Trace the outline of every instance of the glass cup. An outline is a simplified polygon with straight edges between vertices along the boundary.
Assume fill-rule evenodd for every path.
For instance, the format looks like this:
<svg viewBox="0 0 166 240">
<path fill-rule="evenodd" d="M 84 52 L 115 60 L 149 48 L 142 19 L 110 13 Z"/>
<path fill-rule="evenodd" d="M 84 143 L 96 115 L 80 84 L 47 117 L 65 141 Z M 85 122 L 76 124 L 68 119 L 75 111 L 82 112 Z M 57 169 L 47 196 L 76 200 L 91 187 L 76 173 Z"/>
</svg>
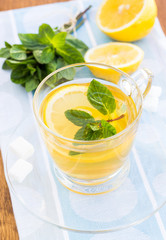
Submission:
<svg viewBox="0 0 166 240">
<path fill-rule="evenodd" d="M 108 65 L 95 63 L 78 63 L 61 68 L 48 75 L 39 85 L 35 93 L 33 101 L 33 107 L 35 116 L 40 129 L 40 131 L 52 160 L 51 168 L 53 166 L 55 174 L 59 181 L 67 188 L 75 192 L 85 194 L 98 194 L 113 190 L 120 186 L 124 181 L 129 173 L 130 167 L 129 153 L 131 149 L 137 130 L 142 110 L 143 100 L 149 91 L 152 83 L 152 73 L 147 69 L 143 69 L 130 76 L 120 70 Z M 94 78 L 104 84 L 116 87 L 132 99 L 135 105 L 137 114 L 133 122 L 126 127 L 125 129 L 113 136 L 105 139 L 90 141 L 85 141 L 70 139 L 60 135 L 56 132 L 54 132 L 47 127 L 44 122 L 41 115 L 41 104 L 45 98 L 53 89 L 63 85 L 88 83 Z M 76 72 L 73 80 L 67 82 L 66 79 L 71 70 Z M 77 154 L 69 155 L 70 151 L 82 154 Z"/>
</svg>

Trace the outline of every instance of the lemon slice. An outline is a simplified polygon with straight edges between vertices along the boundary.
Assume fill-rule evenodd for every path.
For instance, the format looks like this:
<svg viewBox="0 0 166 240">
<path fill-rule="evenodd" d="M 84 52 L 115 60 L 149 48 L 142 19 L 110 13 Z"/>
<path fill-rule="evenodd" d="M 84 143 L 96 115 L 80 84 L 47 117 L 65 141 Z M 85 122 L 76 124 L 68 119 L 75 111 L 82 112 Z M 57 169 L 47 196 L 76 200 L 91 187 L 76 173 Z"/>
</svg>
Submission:
<svg viewBox="0 0 166 240">
<path fill-rule="evenodd" d="M 129 74 L 130 74 L 137 70 L 138 67 L 142 61 L 144 56 L 144 53 L 142 49 L 136 45 L 127 43 L 112 42 L 110 43 L 106 43 L 90 49 L 86 52 L 85 59 L 86 62 L 94 62 L 101 63 L 114 66 L 115 67 Z M 117 82 L 118 81 L 121 74 L 111 69 L 94 67 L 90 67 L 90 69 L 95 76 L 101 78 L 115 82 Z"/>
<path fill-rule="evenodd" d="M 153 26 L 155 21 L 155 17 L 157 16 L 157 9 L 156 5 L 155 0 L 115 0 L 105 0 L 101 5 L 97 13 L 97 23 L 100 29 L 105 33 L 111 37 L 117 40 L 122 41 L 135 41 L 140 39 L 144 37 L 149 33 Z"/>
<path fill-rule="evenodd" d="M 64 129 L 64 127 L 68 122 L 68 121 L 64 116 L 64 112 L 69 109 L 71 108 L 71 104 L 73 103 L 74 104 L 76 100 L 78 95 L 79 95 L 81 99 L 81 95 L 85 97 L 87 90 L 87 86 L 72 85 L 68 86 L 67 86 L 54 90 L 50 93 L 47 96 L 42 104 L 42 110 L 43 120 L 46 125 L 52 130 L 55 132 L 60 132 L 64 130 L 60 129 L 62 125 Z M 63 125 L 61 121 L 67 121 L 66 123 L 64 122 Z M 61 119 L 62 120 L 60 121 L 57 119 Z"/>
</svg>

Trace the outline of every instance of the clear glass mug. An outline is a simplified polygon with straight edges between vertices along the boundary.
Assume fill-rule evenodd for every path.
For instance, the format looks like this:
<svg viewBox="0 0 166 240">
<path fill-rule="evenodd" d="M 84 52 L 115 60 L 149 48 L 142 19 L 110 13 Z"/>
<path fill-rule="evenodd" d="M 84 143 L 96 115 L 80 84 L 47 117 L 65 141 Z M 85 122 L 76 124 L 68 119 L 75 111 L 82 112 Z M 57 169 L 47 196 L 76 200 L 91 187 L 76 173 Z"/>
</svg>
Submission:
<svg viewBox="0 0 166 240">
<path fill-rule="evenodd" d="M 73 191 L 84 194 L 98 194 L 113 190 L 120 186 L 128 175 L 130 167 L 129 155 L 138 126 L 142 110 L 143 100 L 149 91 L 152 83 L 152 73 L 147 69 L 143 69 L 136 72 L 132 77 L 118 69 L 104 64 L 92 63 L 78 63 L 61 68 L 50 74 L 40 83 L 34 95 L 33 104 L 34 113 L 46 146 L 53 162 L 55 175 L 64 186 Z M 57 87 L 62 86 L 61 84 L 69 84 L 73 83 L 78 84 L 90 82 L 94 78 L 100 81 L 106 85 L 110 85 L 119 89 L 127 95 L 131 97 L 136 107 L 137 114 L 133 122 L 123 130 L 114 136 L 104 139 L 92 141 L 84 141 L 69 139 L 54 132 L 45 125 L 42 118 L 40 110 L 41 104 L 44 99 L 53 89 L 48 82 L 53 83 L 59 73 L 64 76 L 71 67 L 76 73 L 73 80 L 64 83 L 64 77 Z M 78 152 L 83 154 L 69 155 L 70 151 Z"/>
</svg>

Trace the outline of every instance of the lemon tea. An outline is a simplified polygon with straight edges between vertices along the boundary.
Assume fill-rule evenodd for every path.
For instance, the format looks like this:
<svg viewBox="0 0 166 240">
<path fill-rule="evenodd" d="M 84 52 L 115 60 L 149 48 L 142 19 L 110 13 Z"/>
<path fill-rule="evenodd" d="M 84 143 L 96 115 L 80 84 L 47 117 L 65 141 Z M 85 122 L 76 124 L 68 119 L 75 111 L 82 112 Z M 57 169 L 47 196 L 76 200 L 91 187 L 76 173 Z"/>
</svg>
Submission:
<svg viewBox="0 0 166 240">
<path fill-rule="evenodd" d="M 71 81 L 67 84 L 63 85 L 52 90 L 43 100 L 40 109 L 40 115 L 45 125 L 53 132 L 60 136 L 62 136 L 67 139 L 74 140 L 74 137 L 80 127 L 74 124 L 66 118 L 65 113 L 68 109 L 72 109 L 82 111 L 91 114 L 96 121 L 104 120 L 109 122 L 116 130 L 116 132 L 114 144 L 107 142 L 103 148 L 99 147 L 98 144 L 101 140 L 93 141 L 93 149 L 89 149 L 84 152 L 84 146 L 78 142 L 73 141 L 73 151 L 67 148 L 61 147 L 62 142 L 58 144 L 56 140 L 50 135 L 49 135 L 44 132 L 44 139 L 50 154 L 56 165 L 66 174 L 76 179 L 89 180 L 103 179 L 115 173 L 124 164 L 133 141 L 134 135 L 130 133 L 124 142 L 120 143 L 116 138 L 117 135 L 128 127 L 134 121 L 137 116 L 137 111 L 134 102 L 130 96 L 128 96 L 115 86 L 107 85 L 106 86 L 111 92 L 114 97 L 116 105 L 115 112 L 111 113 L 108 121 L 108 115 L 105 115 L 92 106 L 87 97 L 88 87 L 90 83 L 80 83 L 76 84 Z M 75 149 L 76 146 L 79 149 Z"/>
</svg>

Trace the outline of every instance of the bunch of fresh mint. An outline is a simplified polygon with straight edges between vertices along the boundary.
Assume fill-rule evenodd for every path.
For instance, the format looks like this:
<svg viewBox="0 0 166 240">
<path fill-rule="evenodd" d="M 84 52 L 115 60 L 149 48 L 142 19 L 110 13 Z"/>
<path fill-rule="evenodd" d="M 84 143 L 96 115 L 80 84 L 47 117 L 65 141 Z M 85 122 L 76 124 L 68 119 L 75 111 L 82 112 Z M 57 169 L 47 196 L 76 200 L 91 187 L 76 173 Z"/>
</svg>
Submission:
<svg viewBox="0 0 166 240">
<path fill-rule="evenodd" d="M 50 73 L 66 65 L 75 63 L 84 62 L 83 54 L 87 51 L 88 47 L 80 40 L 72 36 L 69 32 L 71 32 L 71 22 L 63 25 L 63 30 L 57 28 L 53 29 L 47 24 L 42 24 L 39 28 L 38 34 L 18 34 L 20 40 L 22 44 L 17 44 L 11 45 L 7 42 L 5 42 L 5 48 L 0 48 L 0 57 L 6 58 L 3 64 L 2 68 L 6 70 L 8 69 L 12 69 L 11 76 L 11 81 L 17 84 L 20 84 L 25 87 L 26 91 L 31 91 L 37 88 L 42 79 Z M 54 76 L 46 83 L 52 87 L 53 87 L 64 81 L 72 80 L 75 74 L 73 67 L 69 69 L 65 70 L 60 74 Z M 89 6 L 85 11 L 78 14 L 75 20 L 79 20 L 87 10 L 89 10 L 91 6 Z M 77 27 L 83 24 L 84 20 L 81 21 Z"/>
<path fill-rule="evenodd" d="M 93 79 L 88 87 L 87 98 L 91 105 L 104 115 L 108 115 L 108 120 L 95 120 L 92 115 L 84 111 L 71 109 L 66 111 L 65 110 L 65 114 L 66 118 L 74 124 L 81 127 L 76 133 L 74 137 L 74 139 L 79 140 L 83 140 L 87 141 L 103 139 L 103 138 L 107 138 L 116 134 L 116 130 L 114 126 L 109 123 L 115 121 L 122 119 L 122 118 L 126 115 L 122 114 L 115 119 L 111 119 L 111 114 L 115 111 L 116 107 L 116 102 L 114 97 L 109 89 L 104 85 L 94 79 Z M 74 155 L 78 153 L 73 152 L 70 152 L 70 155 Z"/>
</svg>

